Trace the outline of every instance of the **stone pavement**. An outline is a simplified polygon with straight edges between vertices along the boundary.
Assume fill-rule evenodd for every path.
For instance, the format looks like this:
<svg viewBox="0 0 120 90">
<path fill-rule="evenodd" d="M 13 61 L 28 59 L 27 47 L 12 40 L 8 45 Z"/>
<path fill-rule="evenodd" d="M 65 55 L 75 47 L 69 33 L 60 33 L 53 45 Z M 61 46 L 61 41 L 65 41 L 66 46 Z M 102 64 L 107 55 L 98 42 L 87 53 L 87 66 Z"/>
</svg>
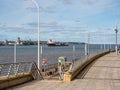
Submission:
<svg viewBox="0 0 120 90">
<path fill-rule="evenodd" d="M 7 89 L 10 90 L 120 90 L 120 53 L 117 57 L 115 53 L 111 53 L 109 54 L 108 54 L 98 59 L 87 68 L 84 74 L 82 74 L 82 78 L 81 79 L 81 74 L 76 77 L 76 79 L 70 82 L 65 83 L 58 81 L 34 81 L 17 86 L 13 88 Z"/>
</svg>

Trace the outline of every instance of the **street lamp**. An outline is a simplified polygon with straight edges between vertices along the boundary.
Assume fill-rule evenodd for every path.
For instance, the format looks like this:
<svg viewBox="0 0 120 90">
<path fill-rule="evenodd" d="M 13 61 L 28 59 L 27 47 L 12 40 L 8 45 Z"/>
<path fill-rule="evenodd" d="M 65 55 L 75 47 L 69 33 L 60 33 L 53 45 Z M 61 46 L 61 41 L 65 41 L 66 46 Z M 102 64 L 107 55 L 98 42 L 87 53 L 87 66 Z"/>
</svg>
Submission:
<svg viewBox="0 0 120 90">
<path fill-rule="evenodd" d="M 88 44 L 87 51 L 87 55 L 91 54 L 90 53 L 90 31 L 88 34 Z"/>
<path fill-rule="evenodd" d="M 89 55 L 90 51 L 90 32 L 88 32 L 87 37 L 87 42 L 85 44 L 85 50 L 84 48 L 85 52 L 85 56 L 88 55 Z"/>
<path fill-rule="evenodd" d="M 105 45 L 106 39 L 105 30 L 104 32 L 104 51 L 106 48 L 106 43 Z"/>
<path fill-rule="evenodd" d="M 117 25 L 115 30 L 116 36 L 116 45 L 115 50 L 116 48 L 116 53 L 118 56 L 118 50 L 117 39 L 117 34 L 118 32 Z"/>
<path fill-rule="evenodd" d="M 38 3 L 37 4 L 36 0 L 32 0 L 32 1 L 35 5 L 37 9 L 38 15 L 38 63 L 37 61 L 38 64 L 37 65 L 40 70 L 40 7 Z"/>
<path fill-rule="evenodd" d="M 16 63 L 16 41 L 14 44 L 14 63 Z"/>
</svg>

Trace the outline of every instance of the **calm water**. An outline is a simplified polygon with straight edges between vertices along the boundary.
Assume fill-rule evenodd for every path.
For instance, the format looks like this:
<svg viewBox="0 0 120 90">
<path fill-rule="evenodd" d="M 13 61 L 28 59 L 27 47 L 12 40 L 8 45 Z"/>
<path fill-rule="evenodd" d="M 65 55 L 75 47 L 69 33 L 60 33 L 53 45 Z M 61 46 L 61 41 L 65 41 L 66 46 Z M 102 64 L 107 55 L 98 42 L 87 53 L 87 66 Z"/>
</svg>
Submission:
<svg viewBox="0 0 120 90">
<path fill-rule="evenodd" d="M 44 58 L 46 59 L 48 64 L 58 63 L 57 62 L 57 58 L 60 56 L 66 56 L 68 60 L 73 60 L 73 58 L 81 58 L 79 57 L 84 56 L 84 48 L 85 48 L 84 44 L 80 44 L 78 45 L 74 45 L 75 47 L 75 52 L 73 52 L 73 45 L 65 46 L 57 47 L 59 46 L 54 47 L 42 46 L 43 47 L 43 51 L 41 57 L 41 61 L 43 57 Z M 33 61 L 37 62 L 37 46 L 17 46 L 17 62 L 28 62 Z M 13 63 L 14 61 L 14 46 L 0 46 L 0 64 L 5 63 Z M 90 45 L 90 53 L 92 53 L 103 49 L 103 45 Z M 108 46 L 105 47 L 109 48 Z"/>
</svg>

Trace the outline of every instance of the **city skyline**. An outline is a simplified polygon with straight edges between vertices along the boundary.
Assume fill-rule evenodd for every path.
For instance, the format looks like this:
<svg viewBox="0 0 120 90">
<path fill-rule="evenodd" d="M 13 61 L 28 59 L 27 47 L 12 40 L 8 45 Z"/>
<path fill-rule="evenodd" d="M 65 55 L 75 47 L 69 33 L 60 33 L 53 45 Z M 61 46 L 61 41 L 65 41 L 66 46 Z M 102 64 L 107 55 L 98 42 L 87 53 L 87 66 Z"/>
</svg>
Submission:
<svg viewBox="0 0 120 90">
<path fill-rule="evenodd" d="M 40 7 L 40 40 L 45 41 L 49 39 L 52 39 L 56 41 L 72 41 L 83 42 L 87 42 L 88 38 L 88 33 L 90 33 L 90 42 L 95 43 L 102 43 L 103 41 L 109 43 L 115 43 L 115 32 L 114 30 L 117 24 L 119 30 L 120 25 L 119 23 L 120 15 L 119 8 L 120 10 L 120 1 L 118 0 L 50 0 L 52 1 L 46 0 L 35 0 L 39 3 Z M 32 1 L 30 0 L 0 0 L 0 21 L 0 40 L 16 40 L 17 37 L 21 37 L 21 39 L 28 40 L 28 39 L 37 40 L 37 11 L 36 7 Z M 118 32 L 118 37 L 119 35 L 119 31 Z"/>
</svg>

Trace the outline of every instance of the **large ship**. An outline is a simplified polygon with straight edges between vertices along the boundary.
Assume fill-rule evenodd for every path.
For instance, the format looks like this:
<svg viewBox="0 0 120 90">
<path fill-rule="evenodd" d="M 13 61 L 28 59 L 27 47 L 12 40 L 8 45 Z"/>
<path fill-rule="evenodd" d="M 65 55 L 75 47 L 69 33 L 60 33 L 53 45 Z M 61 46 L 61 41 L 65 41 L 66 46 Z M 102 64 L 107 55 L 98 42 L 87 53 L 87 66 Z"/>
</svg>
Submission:
<svg viewBox="0 0 120 90">
<path fill-rule="evenodd" d="M 55 46 L 56 44 L 54 43 L 56 42 L 51 39 L 50 38 L 47 42 L 47 45 L 50 46 Z"/>
<path fill-rule="evenodd" d="M 50 46 L 67 46 L 70 45 L 66 42 L 56 42 L 51 39 L 50 38 L 47 42 L 47 45 Z"/>
</svg>

